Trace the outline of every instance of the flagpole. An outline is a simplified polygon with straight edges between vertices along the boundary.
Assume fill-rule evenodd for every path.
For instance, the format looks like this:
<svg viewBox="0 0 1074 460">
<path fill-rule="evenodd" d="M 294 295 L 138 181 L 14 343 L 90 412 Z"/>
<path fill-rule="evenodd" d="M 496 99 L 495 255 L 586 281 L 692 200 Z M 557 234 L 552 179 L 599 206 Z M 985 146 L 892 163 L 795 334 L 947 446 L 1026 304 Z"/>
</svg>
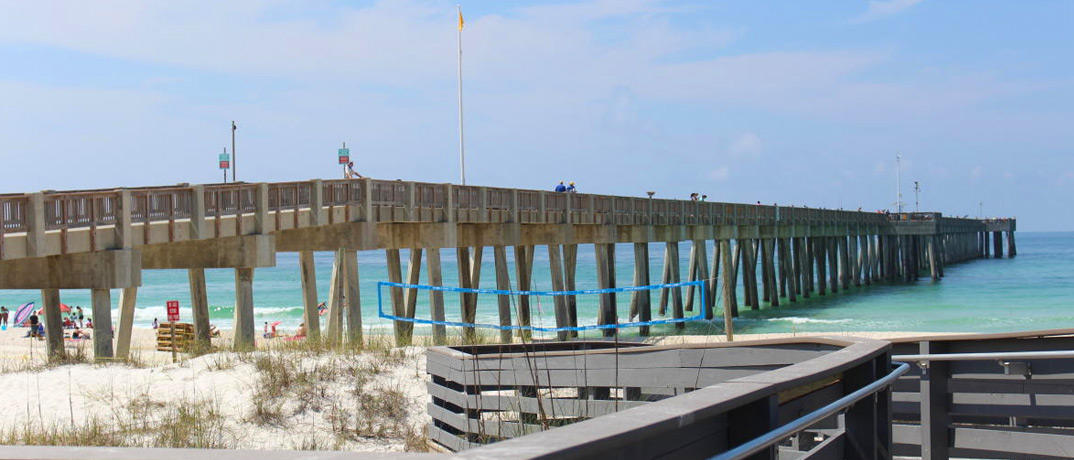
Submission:
<svg viewBox="0 0 1074 460">
<path fill-rule="evenodd" d="M 459 17 L 458 36 L 458 107 L 459 139 L 460 171 L 461 181 L 462 185 L 466 185 L 465 162 L 464 130 L 463 126 L 463 105 L 462 82 L 462 32 L 463 24 L 461 10 L 461 5 L 457 5 L 457 9 Z"/>
</svg>

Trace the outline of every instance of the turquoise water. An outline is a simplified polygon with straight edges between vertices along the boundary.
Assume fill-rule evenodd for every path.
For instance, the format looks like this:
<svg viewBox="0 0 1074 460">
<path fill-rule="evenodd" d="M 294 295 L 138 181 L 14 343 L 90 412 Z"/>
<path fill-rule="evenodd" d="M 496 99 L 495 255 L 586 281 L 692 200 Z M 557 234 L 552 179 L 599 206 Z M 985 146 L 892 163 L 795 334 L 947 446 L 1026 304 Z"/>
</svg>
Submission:
<svg viewBox="0 0 1074 460">
<path fill-rule="evenodd" d="M 936 284 L 923 277 L 915 285 L 893 284 L 866 286 L 790 303 L 781 298 L 782 306 L 752 311 L 744 308 L 735 323 L 735 332 L 898 331 L 965 332 L 1000 332 L 1074 326 L 1074 308 L 1069 304 L 1074 296 L 1074 233 L 1018 233 L 1018 256 L 1014 259 L 976 260 L 948 267 L 945 278 Z M 282 321 L 284 329 L 296 327 L 303 317 L 297 253 L 279 253 L 276 267 L 256 269 L 254 285 L 255 316 L 259 326 L 264 322 Z M 191 320 L 186 270 L 146 270 L 138 294 L 136 325 L 148 325 L 156 318 L 164 319 L 164 301 L 180 300 L 182 320 Z M 391 326 L 377 316 L 377 281 L 388 280 L 383 250 L 358 253 L 364 326 L 377 331 Z M 211 322 L 223 328 L 231 327 L 234 297 L 234 270 L 206 270 Z M 577 289 L 596 289 L 597 283 L 592 245 L 579 247 Z M 633 269 L 632 244 L 616 246 L 616 282 L 619 287 L 632 285 Z M 536 249 L 533 290 L 551 290 L 546 247 Z M 316 253 L 319 299 L 326 301 L 332 262 L 332 253 Z M 39 291 L 0 291 L 0 304 L 10 307 L 34 300 L 40 305 Z M 550 298 L 534 299 L 532 309 L 535 324 L 554 325 L 553 308 Z M 595 295 L 578 297 L 580 325 L 595 324 L 598 300 Z M 495 296 L 479 296 L 478 322 L 498 324 Z M 454 250 L 441 250 L 445 286 L 458 286 Z M 485 248 L 480 287 L 495 288 L 495 276 L 491 248 Z M 69 306 L 81 305 L 89 312 L 89 290 L 63 290 L 60 299 Z M 663 257 L 663 243 L 650 246 L 651 281 L 659 282 Z M 690 323 L 685 331 L 692 334 L 723 333 L 723 321 Z M 449 320 L 458 319 L 459 303 L 458 294 L 446 294 L 445 304 Z M 629 306 L 628 293 L 616 296 L 620 317 L 625 319 Z M 680 244 L 682 275 L 685 280 L 690 243 Z M 428 318 L 427 296 L 419 296 L 418 316 Z M 113 318 L 118 314 L 119 290 L 113 290 Z M 656 333 L 677 333 L 672 326 L 658 326 Z M 401 251 L 405 277 L 407 251 Z M 513 272 L 513 253 L 508 249 L 508 260 Z M 653 296 L 655 320 L 660 318 L 656 313 L 657 294 Z M 706 251 L 711 259 L 713 252 L 711 241 Z M 390 311 L 385 291 L 385 311 Z M 422 283 L 428 282 L 423 271 Z"/>
</svg>

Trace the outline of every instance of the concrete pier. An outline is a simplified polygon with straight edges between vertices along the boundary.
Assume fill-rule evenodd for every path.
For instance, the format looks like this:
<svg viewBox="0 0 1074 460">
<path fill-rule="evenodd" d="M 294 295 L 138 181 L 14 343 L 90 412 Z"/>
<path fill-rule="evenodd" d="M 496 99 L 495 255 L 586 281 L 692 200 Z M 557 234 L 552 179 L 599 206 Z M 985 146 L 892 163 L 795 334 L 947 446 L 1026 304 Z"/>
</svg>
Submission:
<svg viewBox="0 0 1074 460">
<path fill-rule="evenodd" d="M 700 308 L 707 318 L 722 316 L 729 338 L 740 301 L 751 309 L 776 308 L 804 297 L 855 292 L 852 287 L 897 281 L 912 282 L 923 274 L 938 282 L 948 265 L 975 258 L 1002 256 L 1005 239 L 1008 258 L 1016 255 L 1014 219 L 959 219 L 936 213 L 886 214 L 713 202 L 699 202 L 366 179 L 356 180 L 314 180 L 301 182 L 211 185 L 0 195 L 0 210 L 5 218 L 0 230 L 0 289 L 41 289 L 46 323 L 57 324 L 60 289 L 93 289 L 95 319 L 108 316 L 107 289 L 123 289 L 116 339 L 102 333 L 95 348 L 103 358 L 113 349 L 120 358 L 129 352 L 130 330 L 142 268 L 188 270 L 198 341 L 207 342 L 208 321 L 204 269 L 223 268 L 235 270 L 235 347 L 255 346 L 253 275 L 256 268 L 274 266 L 276 252 L 299 252 L 305 323 L 311 340 L 321 334 L 312 252 L 329 250 L 335 254 L 325 338 L 334 343 L 361 343 L 361 313 L 357 251 L 384 251 L 389 281 L 419 283 L 425 269 L 427 284 L 442 286 L 440 248 L 456 248 L 461 287 L 479 287 L 483 249 L 492 246 L 497 288 L 531 290 L 535 249 L 547 249 L 551 274 L 554 289 L 567 290 L 615 286 L 615 260 L 634 260 L 634 284 L 650 285 L 649 243 L 664 243 L 661 281 L 704 280 L 703 289 L 662 289 L 657 300 L 646 294 L 631 294 L 629 317 L 652 320 L 652 302 L 657 301 L 658 315 L 677 319 Z M 613 296 L 601 297 L 598 318 L 578 318 L 578 298 L 564 297 L 554 300 L 557 325 L 621 324 Z M 500 325 L 530 325 L 530 298 L 500 296 L 497 300 Z M 576 286 L 577 245 L 593 245 L 598 269 L 598 286 Z M 393 288 L 389 295 L 394 315 L 413 317 L 421 300 L 412 290 Z M 476 319 L 477 295 L 467 294 L 459 298 L 463 321 Z M 445 318 L 443 294 L 429 293 L 430 320 Z M 412 324 L 398 321 L 394 329 L 398 344 L 411 343 Z M 692 244 L 685 274 L 679 264 L 680 241 Z M 433 343 L 446 343 L 446 327 L 432 327 Z M 616 243 L 633 243 L 633 257 L 618 253 Z M 62 356 L 62 343 L 50 338 L 54 355 Z M 404 279 L 401 255 L 403 248 L 410 254 Z M 464 328 L 464 338 L 474 339 L 473 328 Z M 514 267 L 507 260 L 508 246 L 514 252 Z M 578 334 L 560 334 L 564 341 Z"/>
</svg>

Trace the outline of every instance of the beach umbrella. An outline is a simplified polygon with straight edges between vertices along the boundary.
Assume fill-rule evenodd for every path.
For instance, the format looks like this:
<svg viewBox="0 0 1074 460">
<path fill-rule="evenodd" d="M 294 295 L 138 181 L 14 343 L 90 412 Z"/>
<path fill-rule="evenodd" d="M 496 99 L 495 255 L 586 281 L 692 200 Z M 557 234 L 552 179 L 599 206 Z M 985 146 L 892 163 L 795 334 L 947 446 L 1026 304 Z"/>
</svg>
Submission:
<svg viewBox="0 0 1074 460">
<path fill-rule="evenodd" d="M 73 310 L 68 305 L 61 303 L 60 306 L 60 312 L 63 313 L 69 313 Z"/>
<path fill-rule="evenodd" d="M 13 324 L 16 325 L 20 325 L 28 319 L 34 309 L 35 303 L 33 302 L 29 302 L 24 304 L 17 308 L 15 312 Z"/>
</svg>

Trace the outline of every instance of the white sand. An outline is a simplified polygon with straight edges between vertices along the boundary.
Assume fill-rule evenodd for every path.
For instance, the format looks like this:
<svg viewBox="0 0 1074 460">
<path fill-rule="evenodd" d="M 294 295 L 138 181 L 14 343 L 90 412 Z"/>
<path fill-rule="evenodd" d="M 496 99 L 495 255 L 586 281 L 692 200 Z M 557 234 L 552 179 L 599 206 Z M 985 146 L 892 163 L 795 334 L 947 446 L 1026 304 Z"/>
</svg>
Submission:
<svg viewBox="0 0 1074 460">
<path fill-rule="evenodd" d="M 401 451 L 404 441 L 393 433 L 377 438 L 346 439 L 333 434 L 332 422 L 338 423 L 339 409 L 360 418 L 353 377 L 345 376 L 324 383 L 318 399 L 319 410 L 307 409 L 298 414 L 297 401 L 284 399 L 281 408 L 284 418 L 278 423 L 261 425 L 252 421 L 254 408 L 253 402 L 260 376 L 249 354 L 244 360 L 234 352 L 219 352 L 171 364 L 170 353 L 153 351 L 154 330 L 136 330 L 134 353 L 148 367 L 138 368 L 119 363 L 106 365 L 81 364 L 26 371 L 16 370 L 46 355 L 45 342 L 22 338 L 25 328 L 0 332 L 0 362 L 4 367 L 0 382 L 6 404 L 0 405 L 0 429 L 6 430 L 31 423 L 46 426 L 81 424 L 94 417 L 110 426 L 131 418 L 128 408 L 133 403 L 160 408 L 199 401 L 216 408 L 225 416 L 221 422 L 229 447 L 245 449 L 297 449 L 316 444 L 317 448 L 362 451 Z M 401 357 L 384 366 L 383 351 L 344 356 L 332 353 L 300 356 L 299 366 L 308 370 L 317 366 L 342 368 L 340 361 L 366 364 L 375 369 L 364 388 L 371 392 L 386 389 L 399 390 L 405 397 L 406 424 L 421 434 L 429 420 L 424 407 L 427 399 L 424 349 L 417 347 L 395 350 Z M 298 354 L 302 352 L 278 350 L 258 353 Z"/>
</svg>

